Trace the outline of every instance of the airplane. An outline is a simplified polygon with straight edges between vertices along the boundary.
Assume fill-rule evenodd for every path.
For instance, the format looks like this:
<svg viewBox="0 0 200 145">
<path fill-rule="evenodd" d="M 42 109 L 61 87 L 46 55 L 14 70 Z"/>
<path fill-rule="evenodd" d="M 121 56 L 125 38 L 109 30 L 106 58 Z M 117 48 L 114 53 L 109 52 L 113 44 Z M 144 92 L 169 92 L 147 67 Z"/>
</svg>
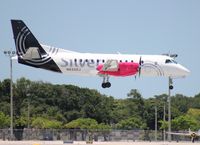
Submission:
<svg viewBox="0 0 200 145">
<path fill-rule="evenodd" d="M 191 140 L 194 144 L 195 140 L 196 139 L 199 137 L 200 137 L 200 130 L 197 132 L 192 131 L 189 129 L 188 133 L 172 132 L 165 132 L 168 134 L 182 136 L 187 136 L 191 137 Z"/>
<path fill-rule="evenodd" d="M 39 43 L 39 42 L 32 33 L 22 20 L 11 20 L 11 22 L 14 38 L 18 60 L 19 63 L 30 66 L 34 67 L 48 70 L 65 74 L 75 75 L 90 76 L 98 76 L 103 77 L 102 88 L 108 88 L 112 86 L 108 79 L 112 76 L 118 77 L 135 76 L 161 76 L 174 78 L 178 78 L 187 76 L 190 72 L 189 70 L 175 61 L 173 57 L 168 56 L 164 55 L 142 55 L 116 54 L 111 54 L 89 53 L 82 53 L 68 50 L 45 45 Z"/>
</svg>

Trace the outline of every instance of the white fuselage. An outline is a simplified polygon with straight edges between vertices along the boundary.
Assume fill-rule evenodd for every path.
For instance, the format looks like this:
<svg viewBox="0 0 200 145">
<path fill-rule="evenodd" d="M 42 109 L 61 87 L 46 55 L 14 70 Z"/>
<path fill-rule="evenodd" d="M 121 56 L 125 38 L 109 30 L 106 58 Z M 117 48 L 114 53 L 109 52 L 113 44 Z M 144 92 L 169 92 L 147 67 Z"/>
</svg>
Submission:
<svg viewBox="0 0 200 145">
<path fill-rule="evenodd" d="M 78 75 L 89 76 L 93 76 L 98 75 L 97 65 L 98 67 L 98 65 L 106 63 L 107 60 L 116 60 L 119 62 L 134 62 L 138 63 L 140 59 L 141 58 L 143 62 L 141 69 L 141 75 L 144 76 L 162 76 L 175 78 L 180 77 L 184 77 L 189 74 L 189 70 L 174 61 L 174 59 L 168 56 L 164 55 L 138 55 L 116 54 L 108 54 L 86 53 L 82 53 L 74 52 L 62 49 L 55 48 L 43 45 L 42 45 L 49 55 L 56 63 L 62 72 L 62 73 L 67 74 Z"/>
<path fill-rule="evenodd" d="M 39 42 L 34 36 L 30 30 L 22 20 L 11 20 L 11 22 L 18 60 L 19 63 L 30 66 L 44 69 L 56 72 L 75 75 L 94 76 L 98 75 L 103 77 L 102 87 L 107 88 L 111 87 L 111 83 L 109 81 L 109 76 L 116 76 L 121 77 L 137 75 L 148 76 L 163 76 L 172 78 L 183 77 L 189 74 L 189 70 L 179 64 L 175 62 L 173 58 L 165 55 L 138 55 L 116 54 L 108 54 L 86 53 L 80 53 L 66 50 L 44 45 L 39 44 Z"/>
</svg>

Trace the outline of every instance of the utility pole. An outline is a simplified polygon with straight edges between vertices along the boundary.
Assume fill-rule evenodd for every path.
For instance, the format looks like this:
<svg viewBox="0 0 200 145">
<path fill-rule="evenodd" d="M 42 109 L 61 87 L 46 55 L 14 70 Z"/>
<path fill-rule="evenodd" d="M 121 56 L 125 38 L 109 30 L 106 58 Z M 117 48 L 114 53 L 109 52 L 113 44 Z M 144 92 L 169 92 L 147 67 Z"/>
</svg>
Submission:
<svg viewBox="0 0 200 145">
<path fill-rule="evenodd" d="M 27 103 L 28 107 L 28 109 L 27 112 L 28 110 L 27 115 L 27 128 L 30 129 L 30 94 L 28 92 L 27 95 L 28 99 L 27 97 L 28 101 Z"/>
<path fill-rule="evenodd" d="M 26 90 L 27 104 L 27 129 L 31 128 L 30 127 L 30 84 L 26 84 L 26 88 L 25 92 Z"/>
<path fill-rule="evenodd" d="M 30 138 L 30 134 L 31 136 L 30 131 L 30 93 L 27 93 L 26 97 L 27 95 L 27 102 L 28 100 L 27 105 L 28 106 L 27 110 L 28 108 L 27 113 L 27 127 L 28 131 L 27 129 L 28 139 L 27 137 L 28 141 Z M 29 89 L 29 84 L 28 86 L 28 91 Z"/>
<path fill-rule="evenodd" d="M 173 88 L 173 82 L 171 77 L 170 76 L 168 82 L 169 80 L 168 90 L 168 133 L 169 131 L 168 136 L 168 141 L 171 142 L 171 133 L 170 135 L 171 129 L 171 91 Z"/>
<path fill-rule="evenodd" d="M 170 95 L 171 97 L 171 91 L 173 88 L 173 82 L 171 77 L 169 75 L 168 82 L 168 133 L 169 131 L 168 136 L 168 140 L 170 143 L 171 139 L 171 133 L 170 135 L 171 129 L 171 100 Z M 168 56 L 174 59 L 178 57 L 178 54 L 173 54 L 167 53 L 169 54 L 162 54 Z"/>
<path fill-rule="evenodd" d="M 157 141 L 157 106 L 155 106 L 155 141 Z"/>
<path fill-rule="evenodd" d="M 9 57 L 10 61 L 10 118 L 11 116 L 10 125 L 10 140 L 13 140 L 13 85 L 12 70 L 12 57 L 14 57 L 16 53 L 14 52 L 16 51 L 12 51 L 12 49 L 9 51 L 4 51 L 4 54 Z"/>
<path fill-rule="evenodd" d="M 166 120 L 165 115 L 166 115 L 166 111 L 165 110 L 166 110 L 165 105 L 165 101 L 164 104 L 164 108 L 163 112 L 164 110 L 163 116 L 163 122 L 165 123 Z M 164 125 L 163 135 L 164 143 L 166 140 L 166 132 L 165 127 Z"/>
</svg>

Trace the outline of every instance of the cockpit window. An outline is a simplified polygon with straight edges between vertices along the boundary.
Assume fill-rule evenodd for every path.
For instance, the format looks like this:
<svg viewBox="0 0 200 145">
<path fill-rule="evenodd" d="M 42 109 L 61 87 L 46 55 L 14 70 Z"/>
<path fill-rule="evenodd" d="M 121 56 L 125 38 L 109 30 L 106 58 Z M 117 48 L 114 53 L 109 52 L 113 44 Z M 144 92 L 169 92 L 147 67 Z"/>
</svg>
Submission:
<svg viewBox="0 0 200 145">
<path fill-rule="evenodd" d="M 170 59 L 166 59 L 165 63 L 172 63 Z"/>
<path fill-rule="evenodd" d="M 178 63 L 174 60 L 170 59 L 166 59 L 165 63 L 173 63 L 177 64 Z"/>
<path fill-rule="evenodd" d="M 174 60 L 171 61 L 176 64 L 178 63 Z"/>
</svg>

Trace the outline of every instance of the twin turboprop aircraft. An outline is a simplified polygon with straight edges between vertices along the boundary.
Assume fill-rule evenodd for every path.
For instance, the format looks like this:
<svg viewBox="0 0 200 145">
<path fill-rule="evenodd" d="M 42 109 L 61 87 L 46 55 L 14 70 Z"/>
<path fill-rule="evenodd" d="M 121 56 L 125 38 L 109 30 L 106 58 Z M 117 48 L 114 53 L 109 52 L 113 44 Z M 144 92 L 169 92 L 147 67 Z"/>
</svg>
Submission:
<svg viewBox="0 0 200 145">
<path fill-rule="evenodd" d="M 184 77 L 188 75 L 190 71 L 181 65 L 176 62 L 173 57 L 168 56 L 164 55 L 137 55 L 115 54 L 107 54 L 81 53 L 67 50 L 44 45 L 40 44 L 32 33 L 22 20 L 11 20 L 11 21 L 18 59 L 18 62 L 22 64 L 44 69 L 56 72 L 67 74 L 89 76 L 100 76 L 103 78 L 102 87 L 104 88 L 108 88 L 112 85 L 109 81 L 110 76 L 122 77 L 139 75 L 144 76 L 161 76 L 175 78 L 180 77 Z"/>
</svg>

